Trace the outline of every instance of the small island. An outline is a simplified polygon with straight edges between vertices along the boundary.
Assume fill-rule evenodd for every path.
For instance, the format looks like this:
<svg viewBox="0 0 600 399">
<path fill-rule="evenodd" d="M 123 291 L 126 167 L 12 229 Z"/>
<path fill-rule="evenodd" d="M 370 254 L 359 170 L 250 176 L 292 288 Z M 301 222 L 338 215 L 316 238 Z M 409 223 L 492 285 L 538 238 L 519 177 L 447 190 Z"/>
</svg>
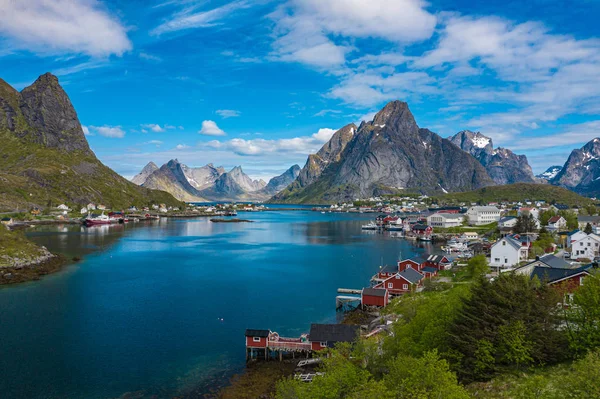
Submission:
<svg viewBox="0 0 600 399">
<path fill-rule="evenodd" d="M 214 223 L 253 223 L 253 221 L 251 220 L 234 218 L 232 219 L 220 219 L 214 218 L 209 220 Z"/>
</svg>

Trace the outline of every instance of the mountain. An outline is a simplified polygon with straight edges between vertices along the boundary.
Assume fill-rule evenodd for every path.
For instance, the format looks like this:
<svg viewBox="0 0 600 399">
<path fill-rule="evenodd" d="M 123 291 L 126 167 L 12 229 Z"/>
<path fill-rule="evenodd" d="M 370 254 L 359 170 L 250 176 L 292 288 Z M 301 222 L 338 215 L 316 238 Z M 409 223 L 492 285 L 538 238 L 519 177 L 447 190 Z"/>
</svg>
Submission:
<svg viewBox="0 0 600 399">
<path fill-rule="evenodd" d="M 496 184 L 509 184 L 521 182 L 530 183 L 537 182 L 525 155 L 516 155 L 511 150 L 500 147 L 494 150 L 492 140 L 479 132 L 473 132 L 468 130 L 464 130 L 449 138 L 453 143 L 476 158 L 486 169 L 488 173 Z"/>
<path fill-rule="evenodd" d="M 134 204 L 138 206 L 160 203 L 180 205 L 171 195 L 140 187 L 128 181 L 101 163 L 90 149 L 75 110 L 66 92 L 62 89 L 56 76 L 48 73 L 41 76 L 30 86 L 19 93 L 0 78 L 0 168 L 0 208 L 9 210 L 39 208 L 65 203 L 72 205 L 93 202 L 116 208 L 123 208 Z"/>
<path fill-rule="evenodd" d="M 169 193 L 179 200 L 191 202 L 200 202 L 205 200 L 200 191 L 193 187 L 188 180 L 184 171 L 185 165 L 181 164 L 176 158 L 165 164 L 148 176 L 143 184 L 143 187 L 165 191 Z"/>
<path fill-rule="evenodd" d="M 348 125 L 336 133 L 315 156 L 310 156 L 298 179 L 291 185 L 272 198 L 273 202 L 318 203 L 344 201 L 384 194 L 398 193 L 406 189 L 423 192 L 448 191 L 464 191 L 494 184 L 483 166 L 469 154 L 463 151 L 451 142 L 428 130 L 419 128 L 406 103 L 399 101 L 389 102 L 370 122 L 363 122 L 354 132 L 355 125 Z M 320 154 L 329 154 L 325 159 Z"/>
<path fill-rule="evenodd" d="M 548 181 L 553 180 L 556 175 L 562 170 L 562 166 L 558 165 L 557 165 L 549 167 L 545 172 L 544 172 L 538 175 L 536 175 L 536 178 Z"/>
<path fill-rule="evenodd" d="M 600 138 L 594 138 L 580 149 L 576 149 L 572 151 L 564 166 L 549 183 L 568 188 L 580 194 L 591 196 L 600 196 Z"/>
<path fill-rule="evenodd" d="M 192 168 L 182 165 L 183 171 L 189 183 L 196 189 L 201 190 L 212 186 L 215 182 L 221 175 L 225 173 L 225 169 L 222 167 L 214 167 L 214 165 L 210 163 L 202 167 L 196 168 Z"/>
<path fill-rule="evenodd" d="M 136 181 L 142 181 L 143 187 L 166 191 L 170 193 L 179 200 L 191 202 L 216 201 L 262 201 L 268 199 L 297 178 L 299 167 L 295 165 L 282 174 L 270 180 L 268 184 L 261 180 L 254 180 L 244 173 L 242 167 L 236 166 L 226 173 L 223 167 L 214 167 L 213 163 L 197 168 L 193 168 L 181 163 L 176 158 L 149 173 L 156 165 L 151 162 L 135 177 Z"/>
<path fill-rule="evenodd" d="M 271 196 L 276 194 L 287 187 L 289 185 L 296 180 L 299 175 L 300 171 L 299 165 L 294 165 L 282 174 L 271 179 L 263 190 Z"/>
<path fill-rule="evenodd" d="M 157 165 L 153 162 L 149 162 L 142 170 L 142 171 L 131 179 L 132 182 L 138 185 L 143 185 L 148 177 L 157 170 L 159 169 Z"/>
</svg>

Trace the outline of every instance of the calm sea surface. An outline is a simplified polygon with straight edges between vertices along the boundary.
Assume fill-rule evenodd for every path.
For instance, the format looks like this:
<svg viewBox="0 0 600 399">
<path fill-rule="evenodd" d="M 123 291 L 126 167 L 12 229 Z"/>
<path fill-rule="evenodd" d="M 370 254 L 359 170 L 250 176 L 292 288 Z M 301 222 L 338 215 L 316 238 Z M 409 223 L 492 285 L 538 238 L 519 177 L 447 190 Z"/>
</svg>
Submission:
<svg viewBox="0 0 600 399">
<path fill-rule="evenodd" d="M 390 235 L 362 232 L 360 226 L 375 215 L 321 213 L 306 211 L 275 211 L 259 213 L 239 213 L 240 218 L 252 219 L 254 223 L 212 223 L 207 219 L 163 219 L 159 221 L 87 228 L 76 226 L 37 227 L 28 234 L 36 242 L 70 257 L 79 256 L 84 260 L 40 281 L 0 289 L 0 398 L 117 398 L 132 392 L 137 397 L 167 398 L 210 389 L 244 367 L 244 330 L 249 327 L 270 329 L 284 336 L 296 336 L 309 330 L 311 322 L 336 322 L 335 299 L 337 287 L 360 288 L 366 285 L 381 263 L 392 263 L 399 257 L 430 250 Z"/>
</svg>

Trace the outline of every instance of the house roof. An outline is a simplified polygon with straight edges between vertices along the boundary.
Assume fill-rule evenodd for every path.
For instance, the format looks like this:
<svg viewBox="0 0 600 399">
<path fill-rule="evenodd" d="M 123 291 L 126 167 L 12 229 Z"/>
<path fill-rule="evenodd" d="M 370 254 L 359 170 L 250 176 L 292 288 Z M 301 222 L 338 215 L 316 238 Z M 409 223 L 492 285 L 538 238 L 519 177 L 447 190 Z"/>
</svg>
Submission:
<svg viewBox="0 0 600 399">
<path fill-rule="evenodd" d="M 425 262 L 425 258 L 424 260 L 421 256 L 415 256 L 410 258 L 409 258 L 399 261 L 400 262 L 404 262 L 411 261 L 411 262 L 419 264 L 419 265 Z"/>
<path fill-rule="evenodd" d="M 403 271 L 398 273 L 400 275 L 405 279 L 411 283 L 418 283 L 420 280 L 424 278 L 423 274 L 420 273 L 414 269 L 410 268 L 408 268 Z"/>
<path fill-rule="evenodd" d="M 12 219 L 8 217 L 5 217 L 0 220 L 2 221 L 8 221 L 12 220 Z"/>
<path fill-rule="evenodd" d="M 437 269 L 433 267 L 425 267 L 421 269 L 423 271 L 429 273 L 436 273 L 437 271 Z"/>
<path fill-rule="evenodd" d="M 469 209 L 471 209 L 475 211 L 490 211 L 499 212 L 500 210 L 495 206 L 473 206 Z"/>
<path fill-rule="evenodd" d="M 427 261 L 434 263 L 443 263 L 450 262 L 449 258 L 444 255 L 431 255 L 427 256 Z M 446 262 L 444 262 L 444 259 L 446 259 Z"/>
<path fill-rule="evenodd" d="M 383 289 L 375 288 L 371 288 L 365 287 L 364 289 L 363 287 L 362 294 L 365 295 L 381 297 L 385 297 L 386 293 L 387 290 Z"/>
<path fill-rule="evenodd" d="M 548 221 L 548 223 L 555 223 L 559 221 L 562 217 L 563 216 L 558 215 L 556 216 L 551 217 Z"/>
<path fill-rule="evenodd" d="M 245 336 L 248 337 L 258 337 L 265 338 L 269 336 L 270 331 L 268 330 L 250 329 L 246 329 Z"/>
<path fill-rule="evenodd" d="M 415 224 L 412 229 L 415 230 L 427 230 L 425 229 L 429 228 L 429 226 L 421 224 Z"/>
<path fill-rule="evenodd" d="M 559 269 L 536 266 L 532 272 L 531 277 L 532 279 L 537 276 L 539 280 L 551 284 L 556 283 L 562 280 L 572 277 L 576 276 L 583 273 L 588 274 L 587 270 L 592 266 L 587 265 L 579 268 L 573 269 Z"/>
<path fill-rule="evenodd" d="M 497 245 L 502 245 L 500 244 L 502 241 L 506 241 L 508 245 L 512 246 L 513 248 L 519 250 L 517 249 L 521 248 L 521 243 L 514 238 L 510 236 L 507 236 L 502 239 L 496 242 L 492 247 L 496 246 Z"/>
<path fill-rule="evenodd" d="M 437 212 L 430 215 L 431 216 L 435 215 L 436 216 L 442 217 L 446 219 L 464 219 L 464 215 L 459 213 L 449 213 Z"/>
<path fill-rule="evenodd" d="M 516 217 L 514 216 L 506 216 L 499 219 L 499 223 L 503 223 L 508 221 L 516 219 Z"/>
<path fill-rule="evenodd" d="M 397 273 L 398 271 L 398 267 L 393 265 L 387 265 L 380 269 L 379 273 Z"/>
<path fill-rule="evenodd" d="M 570 267 L 571 265 L 563 259 L 555 256 L 552 254 L 549 254 L 542 256 L 539 258 L 539 262 L 540 261 L 552 268 L 563 269 L 571 268 Z"/>
<path fill-rule="evenodd" d="M 352 342 L 357 339 L 359 326 L 339 324 L 312 324 L 309 335 L 310 342 L 329 342 L 333 343 L 338 342 Z"/>
<path fill-rule="evenodd" d="M 583 223 L 589 222 L 593 223 L 597 223 L 600 222 L 600 216 L 578 216 L 578 222 Z"/>
</svg>

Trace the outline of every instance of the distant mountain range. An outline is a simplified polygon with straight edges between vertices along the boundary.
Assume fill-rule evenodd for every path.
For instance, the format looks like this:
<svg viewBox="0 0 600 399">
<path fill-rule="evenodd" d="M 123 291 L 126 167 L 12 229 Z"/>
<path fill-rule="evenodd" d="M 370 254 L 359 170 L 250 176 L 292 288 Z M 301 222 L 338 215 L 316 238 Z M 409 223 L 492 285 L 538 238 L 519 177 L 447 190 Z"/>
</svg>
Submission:
<svg viewBox="0 0 600 399">
<path fill-rule="evenodd" d="M 178 199 L 184 201 L 262 201 L 268 199 L 286 187 L 296 179 L 300 170 L 299 165 L 294 165 L 281 175 L 273 178 L 267 183 L 262 180 L 254 180 L 244 173 L 240 166 L 236 166 L 227 173 L 223 167 L 215 167 L 212 163 L 196 168 L 189 167 L 174 159 L 159 168 L 152 162 L 146 165 L 138 175 L 134 176 L 133 182 L 144 187 L 168 192 Z"/>
<path fill-rule="evenodd" d="M 553 180 L 556 175 L 562 170 L 563 166 L 557 165 L 549 167 L 545 172 L 544 172 L 540 174 L 536 175 L 536 178 L 547 181 L 549 181 Z"/>
<path fill-rule="evenodd" d="M 564 165 L 549 182 L 552 184 L 564 187 L 583 195 L 596 197 L 600 195 L 600 138 L 595 138 L 579 149 L 573 150 Z"/>
<path fill-rule="evenodd" d="M 0 78 L 0 168 L 0 208 L 9 210 L 52 207 L 64 203 L 71 205 L 92 203 L 101 203 L 112 208 L 123 208 L 133 205 L 139 206 L 163 203 L 170 205 L 182 205 L 169 194 L 140 187 L 128 181 L 101 163 L 90 149 L 79 120 L 69 98 L 60 85 L 57 77 L 48 73 L 41 76 L 30 86 L 19 92 Z"/>
</svg>

